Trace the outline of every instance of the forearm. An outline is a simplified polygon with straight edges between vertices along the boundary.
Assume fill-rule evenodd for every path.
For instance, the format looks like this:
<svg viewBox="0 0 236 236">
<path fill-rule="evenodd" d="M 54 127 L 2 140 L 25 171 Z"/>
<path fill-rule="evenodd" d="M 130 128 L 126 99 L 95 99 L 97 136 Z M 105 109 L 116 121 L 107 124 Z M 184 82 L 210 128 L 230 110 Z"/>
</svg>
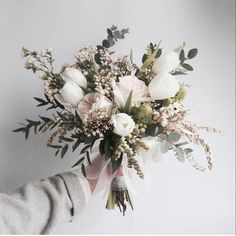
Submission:
<svg viewBox="0 0 236 236">
<path fill-rule="evenodd" d="M 91 192 L 89 183 L 82 176 L 77 174 L 77 171 L 71 171 L 33 183 L 28 184 L 20 188 L 10 195 L 0 193 L 0 234 L 44 234 L 52 232 L 56 225 L 62 222 L 67 222 L 72 220 L 74 216 L 79 215 L 88 202 Z"/>
</svg>

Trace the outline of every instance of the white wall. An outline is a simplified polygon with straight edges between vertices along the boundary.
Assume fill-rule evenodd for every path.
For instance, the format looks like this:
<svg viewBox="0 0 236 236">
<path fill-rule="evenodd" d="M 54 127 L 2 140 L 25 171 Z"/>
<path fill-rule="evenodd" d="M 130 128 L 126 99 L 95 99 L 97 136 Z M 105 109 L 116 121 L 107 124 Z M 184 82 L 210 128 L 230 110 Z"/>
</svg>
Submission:
<svg viewBox="0 0 236 236">
<path fill-rule="evenodd" d="M 55 233 L 61 234 L 102 233 L 234 233 L 234 201 L 235 193 L 234 180 L 235 152 L 234 117 L 235 78 L 234 69 L 235 57 L 234 34 L 235 1 L 231 0 L 152 0 L 121 0 L 117 1 L 105 0 L 96 1 L 86 0 L 52 0 L 48 1 L 30 0 L 0 0 L 0 144 L 0 192 L 9 191 L 27 182 L 67 170 L 76 160 L 76 155 L 71 155 L 62 160 L 54 157 L 54 152 L 45 147 L 45 136 L 31 136 L 30 140 L 26 142 L 22 136 L 10 132 L 25 118 L 37 118 L 38 113 L 44 114 L 44 109 L 36 109 L 32 96 L 41 96 L 42 86 L 38 79 L 28 71 L 23 69 L 23 61 L 20 57 L 20 49 L 24 45 L 32 49 L 51 47 L 55 48 L 56 64 L 58 68 L 65 62 L 73 62 L 73 55 L 80 46 L 99 43 L 106 34 L 106 27 L 113 24 L 123 27 L 129 27 L 131 32 L 125 40 L 119 43 L 116 48 L 118 55 L 129 52 L 132 47 L 137 64 L 148 42 L 162 40 L 162 46 L 167 50 L 171 49 L 184 40 L 188 43 L 189 47 L 199 47 L 199 56 L 192 62 L 195 70 L 186 77 L 181 79 L 192 85 L 186 100 L 186 105 L 194 110 L 193 121 L 218 128 L 223 131 L 224 135 L 206 135 L 214 150 L 215 166 L 211 172 L 203 174 L 192 169 L 188 163 L 181 164 L 171 155 L 167 156 L 165 161 L 152 166 L 150 171 L 153 181 L 151 194 L 135 199 L 135 212 L 123 217 L 117 212 L 110 212 L 93 209 L 94 219 L 89 225 L 79 220 L 72 223 L 59 226 Z M 203 152 L 196 151 L 196 158 L 204 163 Z"/>
</svg>

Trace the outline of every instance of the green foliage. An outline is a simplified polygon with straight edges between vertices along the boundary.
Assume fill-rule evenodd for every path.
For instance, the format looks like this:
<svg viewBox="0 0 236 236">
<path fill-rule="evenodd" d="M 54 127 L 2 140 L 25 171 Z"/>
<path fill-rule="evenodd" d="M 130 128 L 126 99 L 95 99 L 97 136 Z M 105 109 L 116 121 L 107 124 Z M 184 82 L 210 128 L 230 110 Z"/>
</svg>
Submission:
<svg viewBox="0 0 236 236">
<path fill-rule="evenodd" d="M 161 151 L 162 153 L 166 153 L 168 150 L 172 149 L 175 153 L 176 158 L 181 162 L 184 162 L 187 154 L 188 156 L 192 151 L 193 153 L 193 149 L 189 148 L 182 147 L 188 144 L 188 142 L 184 142 L 178 143 L 178 142 L 181 138 L 181 134 L 177 132 L 172 132 L 168 134 L 162 134 L 158 135 L 159 140 L 161 143 Z"/>
<path fill-rule="evenodd" d="M 142 63 L 144 63 L 147 59 L 147 58 L 153 54 L 154 52 L 155 54 L 155 58 L 156 58 L 160 57 L 162 53 L 162 49 L 158 48 L 157 50 L 157 44 L 153 44 L 152 41 L 147 47 L 146 51 L 148 51 L 143 55 L 142 59 Z"/>
<path fill-rule="evenodd" d="M 146 68 L 153 64 L 153 63 L 157 57 L 161 55 L 161 52 L 159 48 L 161 42 L 160 42 L 156 45 L 157 44 L 153 45 L 152 43 L 149 44 L 150 52 L 144 56 L 143 57 L 143 64 L 140 69 L 138 73 L 139 74 Z"/>
<path fill-rule="evenodd" d="M 186 60 L 189 60 L 193 58 L 197 55 L 198 51 L 199 50 L 195 48 L 188 50 L 187 57 L 186 54 L 183 48 L 182 50 L 181 50 L 179 54 L 179 58 L 181 67 L 185 70 L 188 71 L 193 71 L 193 67 L 190 64 L 186 63 Z M 187 74 L 185 72 L 181 70 L 178 70 L 172 73 L 174 75 L 183 75 Z"/>
<path fill-rule="evenodd" d="M 197 55 L 198 51 L 198 49 L 196 48 L 192 48 L 194 49 L 189 50 L 188 55 L 187 54 L 188 59 L 192 59 L 193 58 Z"/>
<path fill-rule="evenodd" d="M 65 108 L 60 102 L 55 99 L 55 100 L 53 103 L 45 93 L 44 95 L 46 99 L 47 100 L 41 99 L 43 98 L 34 97 L 34 99 L 38 102 L 40 103 L 37 106 L 37 107 L 51 105 L 51 106 L 46 109 L 48 110 L 53 109 L 60 108 L 64 110 Z"/>
<path fill-rule="evenodd" d="M 131 90 L 127 99 L 124 107 L 123 110 L 124 113 L 130 114 L 132 103 L 132 95 L 133 91 Z"/>
<path fill-rule="evenodd" d="M 103 47 L 108 48 L 114 46 L 117 41 L 121 39 L 124 39 L 126 34 L 129 33 L 129 29 L 127 28 L 128 29 L 123 29 L 119 30 L 118 27 L 117 27 L 113 25 L 112 27 L 107 29 L 107 39 L 104 39 L 102 43 Z"/>
<path fill-rule="evenodd" d="M 27 119 L 25 120 L 29 123 L 26 124 L 22 127 L 16 129 L 11 132 L 21 132 L 25 134 L 25 139 L 28 139 L 31 128 L 35 129 L 34 130 L 35 135 L 36 134 L 38 130 L 38 127 L 43 123 L 40 121 L 35 121 Z"/>
</svg>

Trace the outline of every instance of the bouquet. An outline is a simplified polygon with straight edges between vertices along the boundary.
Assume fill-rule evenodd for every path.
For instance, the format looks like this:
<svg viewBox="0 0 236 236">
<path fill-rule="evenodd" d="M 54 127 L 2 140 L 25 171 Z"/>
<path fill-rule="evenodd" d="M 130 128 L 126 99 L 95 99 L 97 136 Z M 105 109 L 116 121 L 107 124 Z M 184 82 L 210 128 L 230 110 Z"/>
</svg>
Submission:
<svg viewBox="0 0 236 236">
<path fill-rule="evenodd" d="M 44 85 L 44 98 L 35 97 L 38 107 L 45 106 L 51 116 L 39 116 L 39 120 L 26 119 L 26 123 L 13 132 L 23 132 L 27 140 L 31 129 L 36 133 L 50 131 L 50 136 L 46 143 L 48 147 L 55 149 L 55 154 L 63 158 L 70 147 L 74 153 L 80 147 L 77 163 L 72 166 L 80 166 L 85 178 L 98 178 L 98 188 L 107 188 L 107 196 L 106 209 L 113 209 L 117 206 L 124 215 L 128 204 L 133 208 L 130 192 L 132 187 L 130 175 L 143 179 L 147 174 L 145 167 L 146 163 L 158 161 L 163 154 L 171 150 L 179 162 L 183 162 L 187 159 L 195 169 L 202 171 L 212 168 L 212 152 L 210 146 L 199 134 L 199 130 L 218 132 L 215 129 L 194 124 L 187 120 L 190 110 L 184 107 L 183 102 L 189 85 L 177 82 L 176 75 L 186 75 L 189 71 L 193 71 L 193 67 L 188 62 L 198 54 L 196 47 L 186 51 L 186 43 L 182 43 L 175 49 L 168 53 L 162 53 L 161 43 L 149 43 L 142 58 L 142 65 L 138 66 L 133 60 L 132 53 L 116 59 L 111 48 L 128 33 L 128 29 L 118 29 L 115 25 L 107 29 L 107 38 L 102 41 L 101 45 L 81 47 L 75 57 L 75 63 L 63 65 L 59 72 L 55 72 L 53 65 L 54 61 L 53 52 L 51 48 L 40 51 L 31 51 L 23 46 L 22 55 L 26 59 L 25 68 L 39 75 Z M 201 166 L 195 159 L 189 144 L 201 145 L 206 155 L 207 167 Z M 93 166 L 100 171 L 96 175 Z M 116 175 L 122 169 L 122 175 Z"/>
</svg>

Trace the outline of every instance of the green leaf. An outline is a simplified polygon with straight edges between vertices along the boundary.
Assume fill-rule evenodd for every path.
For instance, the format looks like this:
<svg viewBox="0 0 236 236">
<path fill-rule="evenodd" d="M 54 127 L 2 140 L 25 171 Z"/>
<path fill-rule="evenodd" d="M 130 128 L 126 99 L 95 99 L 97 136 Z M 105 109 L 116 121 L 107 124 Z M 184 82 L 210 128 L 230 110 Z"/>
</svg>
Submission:
<svg viewBox="0 0 236 236">
<path fill-rule="evenodd" d="M 169 133 L 167 138 L 169 142 L 176 142 L 180 140 L 181 136 L 182 135 L 177 132 L 171 132 L 170 135 Z"/>
<path fill-rule="evenodd" d="M 57 149 L 62 148 L 62 146 L 61 145 L 57 145 L 47 144 L 47 146 L 52 148 Z"/>
<path fill-rule="evenodd" d="M 197 54 L 198 53 L 198 49 L 196 48 L 192 48 L 194 49 L 191 49 L 188 53 L 187 57 L 190 59 L 194 58 Z"/>
<path fill-rule="evenodd" d="M 25 129 L 25 139 L 27 140 L 29 136 L 29 132 L 30 130 L 27 126 Z"/>
<path fill-rule="evenodd" d="M 193 67 L 190 65 L 186 63 L 185 63 L 181 65 L 183 68 L 189 71 L 193 71 Z"/>
<path fill-rule="evenodd" d="M 47 110 L 49 110 L 54 109 L 58 107 L 57 105 L 53 105 L 47 108 Z"/>
<path fill-rule="evenodd" d="M 59 139 L 67 142 L 73 142 L 74 140 L 74 139 L 61 136 L 60 138 L 59 136 Z"/>
<path fill-rule="evenodd" d="M 175 71 L 175 72 L 171 74 L 173 75 L 186 75 L 186 73 L 179 71 Z"/>
<path fill-rule="evenodd" d="M 156 48 L 151 55 L 148 56 L 148 57 L 143 64 L 140 69 L 140 71 L 142 71 L 146 68 L 155 60 L 157 52 L 158 52 L 159 48 L 159 46 L 161 42 L 159 42 Z"/>
<path fill-rule="evenodd" d="M 56 99 L 55 98 L 55 102 L 57 106 L 63 110 L 65 109 L 64 105 L 63 105 Z"/>
<path fill-rule="evenodd" d="M 67 151 L 69 146 L 68 145 L 67 143 L 62 149 L 61 152 L 61 157 L 62 159 L 65 155 Z"/>
<path fill-rule="evenodd" d="M 89 152 L 87 150 L 86 154 L 87 160 L 90 166 L 92 166 L 92 165 Z"/>
<path fill-rule="evenodd" d="M 12 131 L 13 132 L 24 132 L 25 128 L 23 126 L 22 128 L 18 128 Z"/>
<path fill-rule="evenodd" d="M 46 102 L 46 101 L 42 99 L 37 97 L 33 97 L 35 100 L 41 103 L 42 103 Z M 47 103 L 48 103 L 49 102 L 47 102 Z"/>
<path fill-rule="evenodd" d="M 57 156 L 60 151 L 60 149 L 59 149 L 55 152 L 55 156 Z"/>
<path fill-rule="evenodd" d="M 77 139 L 77 141 L 75 143 L 72 147 L 72 151 L 74 152 L 78 147 L 81 143 L 80 139 Z"/>
<path fill-rule="evenodd" d="M 181 62 L 182 63 L 185 59 L 185 53 L 184 49 L 182 49 L 179 54 L 179 59 Z"/>
<path fill-rule="evenodd" d="M 177 147 L 181 146 L 186 145 L 189 143 L 187 142 L 181 142 L 183 143 L 179 143 L 175 145 Z"/>
<path fill-rule="evenodd" d="M 186 148 L 185 150 L 184 148 L 184 152 L 187 154 L 191 153 L 192 151 L 193 153 L 193 149 L 189 148 Z"/>
<path fill-rule="evenodd" d="M 108 158 L 106 159 L 111 158 L 112 154 L 112 148 L 111 150 L 112 145 L 112 141 L 110 136 L 107 136 L 104 141 L 104 152 L 106 158 Z"/>
<path fill-rule="evenodd" d="M 101 140 L 99 146 L 99 151 L 101 155 L 104 155 L 105 153 L 105 140 Z"/>
<path fill-rule="evenodd" d="M 101 59 L 101 55 L 98 53 L 96 53 L 94 57 L 95 62 L 99 65 L 101 65 L 102 64 Z"/>
<path fill-rule="evenodd" d="M 102 46 L 106 47 L 104 48 L 109 48 L 110 46 L 110 45 L 109 41 L 105 39 L 105 40 L 102 41 Z"/>
<path fill-rule="evenodd" d="M 80 153 L 80 154 L 84 154 L 86 152 L 90 145 L 87 145 L 83 147 Z"/>
<path fill-rule="evenodd" d="M 85 178 L 87 178 L 86 175 L 85 165 L 82 163 L 81 168 L 82 174 L 83 174 Z"/>
<path fill-rule="evenodd" d="M 128 29 L 123 29 L 121 30 L 121 34 L 124 34 L 122 35 L 129 33 L 129 29 L 127 28 Z"/>
<path fill-rule="evenodd" d="M 162 53 L 162 49 L 158 49 L 155 57 L 158 58 L 160 57 Z"/>
<path fill-rule="evenodd" d="M 111 29 L 108 28 L 107 31 L 108 37 L 112 37 L 110 38 L 114 37 Z"/>
<path fill-rule="evenodd" d="M 84 157 L 80 159 L 78 159 L 80 160 L 76 162 L 72 167 L 72 168 L 76 166 L 77 166 L 84 161 L 85 157 Z"/>
<path fill-rule="evenodd" d="M 185 151 L 184 153 L 183 149 L 179 148 L 176 150 L 176 157 L 180 162 L 184 162 L 185 160 Z"/>
<path fill-rule="evenodd" d="M 142 63 L 143 63 L 147 60 L 148 56 L 147 54 L 144 54 L 142 58 Z"/>
<path fill-rule="evenodd" d="M 132 104 L 132 96 L 133 90 L 131 90 L 129 95 L 126 101 L 124 108 L 124 112 L 128 114 L 130 113 L 131 106 Z"/>
<path fill-rule="evenodd" d="M 38 106 L 36 107 L 43 106 L 44 106 L 48 104 L 49 102 L 37 97 L 35 97 L 33 98 L 41 104 L 36 105 Z"/>
<path fill-rule="evenodd" d="M 166 153 L 169 149 L 170 148 L 170 144 L 165 140 L 164 139 L 161 143 L 160 149 L 162 153 Z"/>
<path fill-rule="evenodd" d="M 51 121 L 51 119 L 47 117 L 38 116 L 43 120 L 43 121 L 47 123 Z"/>
</svg>

